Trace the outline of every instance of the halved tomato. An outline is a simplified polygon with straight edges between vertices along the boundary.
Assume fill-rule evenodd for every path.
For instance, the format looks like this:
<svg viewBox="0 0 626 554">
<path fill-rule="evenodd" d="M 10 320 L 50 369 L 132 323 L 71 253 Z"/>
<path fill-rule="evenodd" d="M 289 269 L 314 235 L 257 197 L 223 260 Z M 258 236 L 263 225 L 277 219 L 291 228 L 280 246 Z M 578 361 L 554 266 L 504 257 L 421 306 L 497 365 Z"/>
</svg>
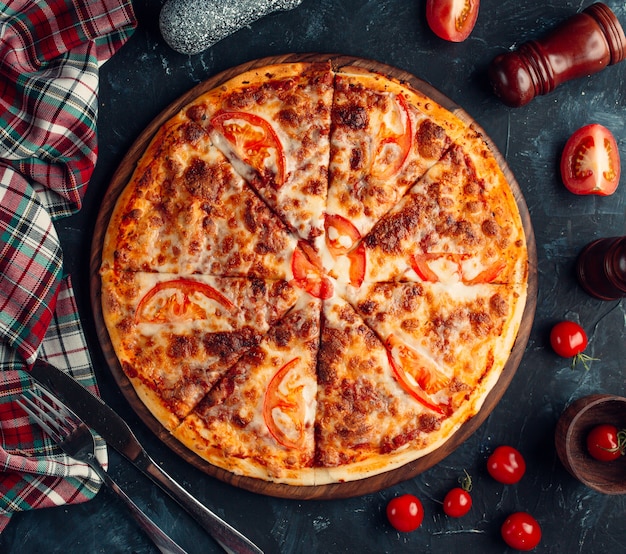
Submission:
<svg viewBox="0 0 626 554">
<path fill-rule="evenodd" d="M 388 179 L 397 173 L 402 167 L 410 152 L 413 141 L 413 134 L 411 118 L 407 102 L 402 94 L 398 94 L 393 97 L 395 110 L 389 126 L 383 124 L 378 140 L 376 150 L 372 159 L 370 174 L 379 179 Z"/>
<path fill-rule="evenodd" d="M 178 279 L 161 282 L 148 291 L 140 301 L 135 312 L 135 322 L 142 322 L 155 323 L 198 320 L 207 318 L 207 310 L 201 306 L 203 296 L 217 302 L 230 311 L 236 309 L 235 305 L 216 289 L 205 283 L 189 279 L 180 278 Z"/>
<path fill-rule="evenodd" d="M 441 38 L 453 42 L 461 42 L 468 38 L 475 26 L 479 10 L 479 0 L 427 0 L 426 7 L 426 15 L 427 21 L 432 31 Z"/>
<path fill-rule="evenodd" d="M 312 296 L 322 299 L 329 299 L 335 290 L 331 281 L 324 273 L 323 267 L 320 258 L 310 245 L 303 241 L 299 241 L 298 245 L 293 254 L 292 259 L 292 271 L 296 286 L 304 290 Z"/>
<path fill-rule="evenodd" d="M 609 195 L 615 192 L 619 183 L 621 168 L 618 146 L 612 133 L 605 127 L 599 124 L 591 124 L 580 128 L 569 138 L 562 153 L 560 167 L 561 175 L 564 185 L 570 192 L 580 195 Z"/>
<path fill-rule="evenodd" d="M 236 148 L 236 152 L 240 155 L 245 163 L 252 167 L 265 179 L 270 180 L 277 189 L 285 183 L 285 161 L 284 152 L 280 140 L 269 122 L 257 115 L 244 112 L 221 111 L 217 113 L 211 120 L 211 125 Z"/>
<path fill-rule="evenodd" d="M 264 421 L 270 433 L 278 443 L 288 448 L 298 449 L 303 447 L 305 436 L 305 423 L 306 407 L 303 392 L 304 385 L 295 374 L 290 374 L 291 370 L 298 364 L 300 358 L 296 357 L 281 367 L 272 378 L 265 393 L 263 405 L 263 415 Z"/>
<path fill-rule="evenodd" d="M 434 362 L 421 355 L 415 350 L 411 348 L 391 333 L 385 343 L 390 363 L 394 372 L 394 376 L 402 388 L 424 406 L 440 414 L 445 414 L 445 406 L 435 402 L 429 395 L 437 392 L 449 384 L 449 378 L 441 372 Z"/>
</svg>

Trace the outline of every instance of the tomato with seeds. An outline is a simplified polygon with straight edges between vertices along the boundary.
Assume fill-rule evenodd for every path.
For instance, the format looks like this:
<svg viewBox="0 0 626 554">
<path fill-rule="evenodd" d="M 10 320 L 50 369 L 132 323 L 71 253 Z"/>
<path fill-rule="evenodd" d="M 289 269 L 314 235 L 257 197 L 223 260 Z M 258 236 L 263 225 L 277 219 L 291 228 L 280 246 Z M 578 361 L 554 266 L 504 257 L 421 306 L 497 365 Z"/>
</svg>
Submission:
<svg viewBox="0 0 626 554">
<path fill-rule="evenodd" d="M 404 532 L 410 532 L 416 530 L 421 525 L 424 515 L 423 507 L 421 501 L 413 495 L 409 494 L 405 494 L 394 498 L 388 503 L 386 510 L 387 517 L 390 523 L 397 531 Z"/>
<path fill-rule="evenodd" d="M 541 528 L 536 519 L 531 515 L 525 512 L 516 512 L 508 516 L 501 527 L 501 536 L 508 546 L 514 549 L 522 551 L 532 550 L 540 543 L 542 535 Z"/>
<path fill-rule="evenodd" d="M 472 31 L 477 21 L 479 9 L 479 0 L 427 0 L 426 7 L 426 17 L 428 24 L 433 32 L 442 39 L 454 42 L 461 42 L 468 38 Z"/>
<path fill-rule="evenodd" d="M 626 447 L 626 430 L 619 430 L 615 425 L 609 424 L 601 424 L 592 428 L 586 438 L 586 444 L 589 454 L 595 459 L 599 461 L 613 461 L 620 458 L 625 453 Z"/>
<path fill-rule="evenodd" d="M 502 445 L 497 447 L 489 457 L 487 461 L 487 469 L 490 475 L 497 481 L 504 484 L 514 484 L 520 481 L 526 470 L 526 464 L 523 456 L 518 450 L 510 446 Z"/>
<path fill-rule="evenodd" d="M 605 196 L 614 193 L 619 183 L 621 170 L 619 153 L 616 141 L 610 130 L 599 124 L 591 124 L 578 129 L 568 140 L 562 153 L 560 166 L 562 179 L 565 186 L 570 192 L 580 195 L 600 195 Z"/>
</svg>

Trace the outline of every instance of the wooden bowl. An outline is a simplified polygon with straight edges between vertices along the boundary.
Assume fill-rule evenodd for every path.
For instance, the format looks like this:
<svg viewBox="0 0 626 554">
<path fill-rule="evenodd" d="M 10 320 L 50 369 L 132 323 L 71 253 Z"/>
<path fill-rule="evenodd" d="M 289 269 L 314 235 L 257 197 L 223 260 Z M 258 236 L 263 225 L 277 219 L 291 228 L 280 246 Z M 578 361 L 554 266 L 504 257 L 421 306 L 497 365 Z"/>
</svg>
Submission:
<svg viewBox="0 0 626 554">
<path fill-rule="evenodd" d="M 573 402 L 562 414 L 557 424 L 555 435 L 555 442 L 558 455 L 565 468 L 577 479 L 590 488 L 605 494 L 617 495 L 626 493 L 626 456 L 622 456 L 618 459 L 610 462 L 597 461 L 589 455 L 585 443 L 587 435 L 594 426 L 601 424 L 613 424 L 619 429 L 626 429 L 626 398 L 607 394 L 596 394 L 583 397 Z"/>
</svg>

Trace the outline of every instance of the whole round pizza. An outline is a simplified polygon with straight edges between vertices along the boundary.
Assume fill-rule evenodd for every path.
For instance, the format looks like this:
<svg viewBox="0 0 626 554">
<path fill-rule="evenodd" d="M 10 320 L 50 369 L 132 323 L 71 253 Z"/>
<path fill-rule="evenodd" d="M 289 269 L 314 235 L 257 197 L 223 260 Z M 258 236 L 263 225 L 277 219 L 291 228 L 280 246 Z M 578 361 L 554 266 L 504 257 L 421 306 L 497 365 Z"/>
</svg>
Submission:
<svg viewBox="0 0 626 554">
<path fill-rule="evenodd" d="M 463 424 L 475 416 L 500 377 L 514 345 L 526 303 L 528 283 L 528 249 L 520 213 L 507 178 L 481 134 L 439 103 L 406 83 L 360 67 L 310 61 L 282 63 L 250 69 L 193 98 L 159 126 L 116 201 L 104 234 L 100 267 L 102 315 L 119 364 L 140 399 L 170 435 L 207 462 L 234 474 L 287 485 L 320 485 L 357 480 L 393 470 L 441 448 Z"/>
</svg>

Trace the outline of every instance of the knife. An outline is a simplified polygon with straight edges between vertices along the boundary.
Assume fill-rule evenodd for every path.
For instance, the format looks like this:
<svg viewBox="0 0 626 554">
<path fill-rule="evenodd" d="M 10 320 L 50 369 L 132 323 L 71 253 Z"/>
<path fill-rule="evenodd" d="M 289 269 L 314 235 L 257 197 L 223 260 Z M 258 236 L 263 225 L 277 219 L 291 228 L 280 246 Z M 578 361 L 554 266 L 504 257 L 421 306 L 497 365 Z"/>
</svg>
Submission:
<svg viewBox="0 0 626 554">
<path fill-rule="evenodd" d="M 92 429 L 102 436 L 107 443 L 125 457 L 137 468 L 159 486 L 193 517 L 222 547 L 228 554 L 264 554 L 261 550 L 242 534 L 198 501 L 154 462 L 147 453 L 124 420 L 111 408 L 72 377 L 44 360 L 38 359 L 29 373 L 36 381 L 58 397 Z"/>
</svg>

